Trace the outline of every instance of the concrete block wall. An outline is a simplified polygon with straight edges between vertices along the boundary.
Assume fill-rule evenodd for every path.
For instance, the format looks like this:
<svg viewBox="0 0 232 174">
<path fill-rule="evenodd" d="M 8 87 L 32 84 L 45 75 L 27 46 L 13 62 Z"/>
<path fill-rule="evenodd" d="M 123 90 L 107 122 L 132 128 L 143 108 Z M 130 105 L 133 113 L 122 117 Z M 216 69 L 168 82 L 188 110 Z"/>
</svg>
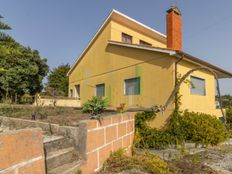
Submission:
<svg viewBox="0 0 232 174">
<path fill-rule="evenodd" d="M 14 131 L 5 132 L 0 134 L 0 174 L 45 174 L 44 152 L 43 147 L 42 135 L 42 131 L 39 127 L 34 129 L 26 129 Z"/>
<path fill-rule="evenodd" d="M 111 116 L 105 117 L 100 122 L 96 120 L 91 120 L 85 121 L 87 130 L 86 145 L 86 162 L 81 168 L 83 174 L 90 174 L 95 172 L 99 170 L 102 166 L 106 159 L 110 156 L 111 152 L 116 151 L 121 148 L 125 148 L 128 155 L 131 155 L 131 148 L 133 143 L 134 135 L 134 117 L 135 113 L 122 113 L 124 114 L 119 114 Z"/>
</svg>

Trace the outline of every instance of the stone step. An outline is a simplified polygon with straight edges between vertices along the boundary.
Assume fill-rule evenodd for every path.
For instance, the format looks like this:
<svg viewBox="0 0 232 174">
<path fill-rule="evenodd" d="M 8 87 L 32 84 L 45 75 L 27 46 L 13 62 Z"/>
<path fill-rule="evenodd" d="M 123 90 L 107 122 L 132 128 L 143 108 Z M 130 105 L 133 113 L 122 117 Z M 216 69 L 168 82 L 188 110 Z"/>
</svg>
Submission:
<svg viewBox="0 0 232 174">
<path fill-rule="evenodd" d="M 45 135 L 43 140 L 45 152 L 45 154 L 48 154 L 54 151 L 55 151 L 66 148 L 74 146 L 73 145 L 73 141 L 71 139 L 63 137 L 64 136 L 47 136 Z"/>
<path fill-rule="evenodd" d="M 53 151 L 47 154 L 46 157 L 46 166 L 48 171 L 49 171 L 55 168 L 64 164 L 66 164 L 72 162 L 77 159 L 78 159 L 78 157 L 76 153 L 75 152 L 74 147 L 70 147 L 68 148 L 62 149 L 55 151 Z"/>
<path fill-rule="evenodd" d="M 74 161 L 70 163 L 64 164 L 60 166 L 49 171 L 48 170 L 48 174 L 76 174 L 80 168 L 81 164 L 81 160 L 77 160 L 79 161 Z"/>
</svg>

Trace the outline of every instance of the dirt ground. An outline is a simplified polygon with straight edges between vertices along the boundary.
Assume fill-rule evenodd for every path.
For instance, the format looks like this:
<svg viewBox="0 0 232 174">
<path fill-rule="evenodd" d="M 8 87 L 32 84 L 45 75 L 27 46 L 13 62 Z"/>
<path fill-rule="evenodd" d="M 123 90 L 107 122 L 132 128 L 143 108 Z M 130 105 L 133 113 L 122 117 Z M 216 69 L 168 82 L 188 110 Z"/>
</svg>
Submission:
<svg viewBox="0 0 232 174">
<path fill-rule="evenodd" d="M 57 124 L 65 126 L 77 126 L 78 123 L 82 120 L 90 119 L 89 118 L 90 114 L 81 113 L 83 112 L 79 108 L 63 107 L 36 107 L 29 105 L 1 105 L 0 108 L 0 116 L 4 116 L 18 118 L 27 119 L 32 120 L 32 115 L 34 115 L 36 120 L 38 120 L 44 122 L 48 122 Z M 102 114 L 102 116 L 106 116 L 108 115 L 115 114 L 115 112 L 111 111 L 106 111 L 106 112 Z"/>
<path fill-rule="evenodd" d="M 232 174 L 232 139 L 230 139 L 220 145 L 214 147 L 202 148 L 195 148 L 187 149 L 187 151 L 184 151 L 180 152 L 180 150 L 169 150 L 171 149 L 161 151 L 161 153 L 157 153 L 157 151 L 154 153 L 156 154 L 168 161 L 169 165 L 170 165 L 171 173 L 178 174 L 186 174 L 184 173 L 193 174 Z M 164 154 L 165 151 L 170 154 L 168 159 L 167 160 L 167 155 L 161 155 L 162 152 Z"/>
</svg>

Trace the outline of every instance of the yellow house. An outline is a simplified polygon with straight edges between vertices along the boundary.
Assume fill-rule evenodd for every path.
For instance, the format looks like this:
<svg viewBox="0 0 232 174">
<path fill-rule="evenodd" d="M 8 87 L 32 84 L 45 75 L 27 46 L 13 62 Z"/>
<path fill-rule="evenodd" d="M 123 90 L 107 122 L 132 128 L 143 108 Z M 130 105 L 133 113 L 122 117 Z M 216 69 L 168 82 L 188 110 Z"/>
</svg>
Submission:
<svg viewBox="0 0 232 174">
<path fill-rule="evenodd" d="M 165 35 L 125 15 L 115 10 L 111 12 L 86 48 L 79 57 L 68 73 L 69 79 L 69 96 L 77 98 L 82 104 L 94 96 L 102 96 L 108 98 L 111 107 L 117 107 L 124 102 L 127 108 L 148 108 L 155 105 L 164 105 L 173 91 L 176 83 L 177 75 L 183 75 L 190 70 L 199 67 L 206 67 L 215 73 L 218 78 L 231 78 L 232 74 L 222 69 L 203 60 L 190 55 L 182 51 L 182 34 L 181 13 L 177 7 L 171 7 L 167 12 L 167 34 Z M 211 72 L 204 70 L 200 70 L 192 73 L 188 76 L 188 80 L 192 83 L 185 83 L 181 85 L 180 90 L 182 104 L 180 109 L 186 109 L 221 116 L 220 110 L 216 109 L 215 100 L 215 77 Z M 159 115 L 153 125 L 158 127 L 164 124 L 167 117 L 176 105 L 172 103 L 163 114 Z"/>
</svg>

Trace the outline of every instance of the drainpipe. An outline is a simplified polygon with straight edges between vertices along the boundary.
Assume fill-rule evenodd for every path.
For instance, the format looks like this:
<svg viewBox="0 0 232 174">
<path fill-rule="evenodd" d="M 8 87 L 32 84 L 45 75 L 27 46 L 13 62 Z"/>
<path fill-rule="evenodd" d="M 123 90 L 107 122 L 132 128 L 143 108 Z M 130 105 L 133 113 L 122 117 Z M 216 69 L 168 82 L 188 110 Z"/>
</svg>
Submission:
<svg viewBox="0 0 232 174">
<path fill-rule="evenodd" d="M 184 56 L 183 52 L 180 57 L 175 63 L 175 88 L 178 84 L 177 85 L 178 80 L 178 72 L 177 67 L 179 63 L 183 60 Z M 176 92 L 175 97 L 175 108 L 176 110 L 177 102 L 177 98 L 178 96 Z M 180 56 L 177 54 L 175 54 L 179 56 L 178 57 Z"/>
</svg>

